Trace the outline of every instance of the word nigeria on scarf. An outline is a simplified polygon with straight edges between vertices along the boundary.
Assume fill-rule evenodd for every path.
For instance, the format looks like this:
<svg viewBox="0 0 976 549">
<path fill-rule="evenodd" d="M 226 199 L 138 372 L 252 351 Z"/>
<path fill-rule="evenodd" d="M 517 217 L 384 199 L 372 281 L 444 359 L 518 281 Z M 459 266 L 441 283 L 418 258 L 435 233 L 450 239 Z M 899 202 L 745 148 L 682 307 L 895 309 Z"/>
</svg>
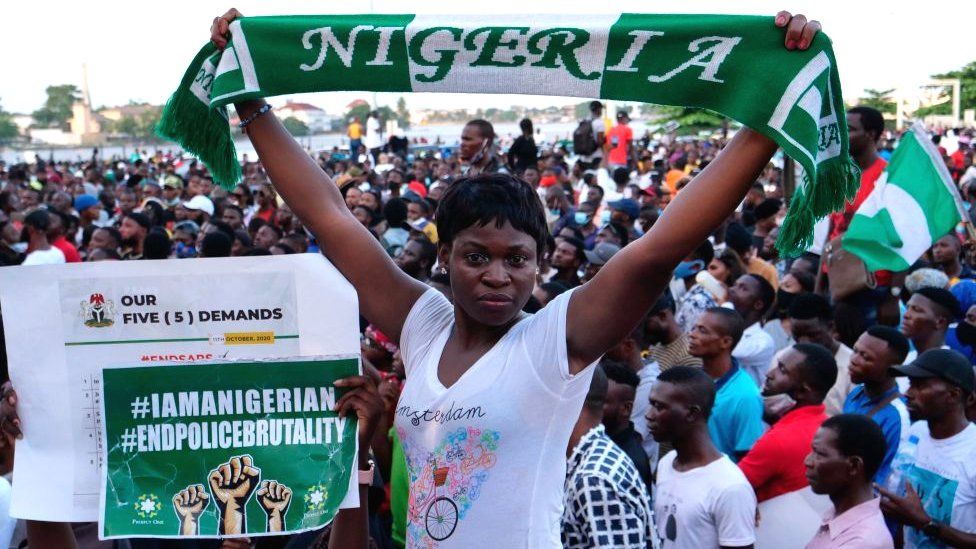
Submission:
<svg viewBox="0 0 976 549">
<path fill-rule="evenodd" d="M 793 197 L 777 246 L 786 253 L 799 253 L 810 243 L 814 220 L 842 207 L 859 185 L 859 170 L 850 158 L 845 114 L 836 62 L 828 36 L 818 32 L 809 50 L 789 51 L 783 45 L 785 30 L 776 27 L 772 17 L 745 16 L 623 14 L 606 16 L 518 15 L 348 15 L 247 17 L 230 24 L 231 39 L 223 53 L 208 42 L 195 57 L 165 108 L 157 131 L 199 157 L 223 186 L 234 185 L 241 176 L 226 111 L 229 103 L 283 94 L 345 90 L 388 92 L 448 92 L 575 96 L 705 108 L 729 117 L 769 137 L 802 166 L 805 174 Z"/>
</svg>

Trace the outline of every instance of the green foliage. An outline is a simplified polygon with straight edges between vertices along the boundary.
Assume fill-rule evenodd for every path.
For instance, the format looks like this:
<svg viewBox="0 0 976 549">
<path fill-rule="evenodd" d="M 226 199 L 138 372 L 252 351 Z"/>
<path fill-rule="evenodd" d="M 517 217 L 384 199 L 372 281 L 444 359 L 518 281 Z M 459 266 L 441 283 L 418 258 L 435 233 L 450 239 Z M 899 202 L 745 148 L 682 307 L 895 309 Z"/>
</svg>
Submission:
<svg viewBox="0 0 976 549">
<path fill-rule="evenodd" d="M 47 98 L 43 107 L 35 111 L 32 115 L 37 126 L 47 128 L 58 127 L 67 130 L 69 121 L 72 115 L 72 106 L 80 97 L 80 90 L 74 85 L 68 84 L 49 86 L 46 89 Z"/>
<path fill-rule="evenodd" d="M 345 120 L 347 124 L 350 118 L 356 118 L 360 123 L 364 125 L 370 111 L 370 106 L 366 103 L 359 103 L 349 109 L 345 115 Z"/>
<path fill-rule="evenodd" d="M 957 78 L 961 80 L 960 105 L 962 111 L 976 108 L 976 60 L 966 65 L 960 69 L 941 74 L 932 75 L 932 78 L 939 79 L 953 79 Z M 916 116 L 925 116 L 931 114 L 951 114 L 951 101 L 937 105 L 922 108 L 915 112 Z"/>
<path fill-rule="evenodd" d="M 296 137 L 300 137 L 309 135 L 309 127 L 302 121 L 294 117 L 288 117 L 282 122 L 287 131 Z"/>
<path fill-rule="evenodd" d="M 590 102 L 583 102 L 581 103 L 577 103 L 574 107 L 574 115 L 577 120 L 582 120 L 590 118 L 590 110 L 589 106 Z"/>
<path fill-rule="evenodd" d="M 115 132 L 128 136 L 136 136 L 138 132 L 138 123 L 134 117 L 130 116 L 124 116 L 113 124 L 113 128 Z"/>
<path fill-rule="evenodd" d="M 11 141 L 19 137 L 19 129 L 15 123 L 11 114 L 3 110 L 2 106 L 0 106 L 0 143 L 3 143 Z"/>
<path fill-rule="evenodd" d="M 895 90 L 893 89 L 882 90 L 870 89 L 865 89 L 866 97 L 862 98 L 857 105 L 872 107 L 883 113 L 890 114 L 895 114 L 896 110 L 896 103 L 892 100 L 891 95 Z"/>
<path fill-rule="evenodd" d="M 411 123 L 410 116 L 404 97 L 400 96 L 397 102 L 396 109 L 396 119 L 398 124 L 401 129 L 408 129 Z"/>
<path fill-rule="evenodd" d="M 652 105 L 647 111 L 642 107 L 641 114 L 653 114 L 657 116 L 657 121 L 661 123 L 672 121 L 681 124 L 682 132 L 700 129 L 717 128 L 722 127 L 725 119 L 720 115 L 706 109 L 687 107 L 663 106 Z"/>
</svg>

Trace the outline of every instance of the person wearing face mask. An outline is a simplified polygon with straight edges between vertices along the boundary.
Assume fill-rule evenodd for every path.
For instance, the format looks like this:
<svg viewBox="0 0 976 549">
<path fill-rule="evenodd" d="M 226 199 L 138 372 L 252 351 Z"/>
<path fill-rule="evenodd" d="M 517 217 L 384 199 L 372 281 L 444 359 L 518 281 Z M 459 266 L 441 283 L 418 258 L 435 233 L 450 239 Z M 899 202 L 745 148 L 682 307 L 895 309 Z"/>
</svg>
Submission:
<svg viewBox="0 0 976 549">
<path fill-rule="evenodd" d="M 586 249 L 592 249 L 596 243 L 595 241 L 598 233 L 598 228 L 594 221 L 594 215 L 598 205 L 592 202 L 582 202 L 575 211 L 573 217 L 573 223 L 580 232 Z"/>
<path fill-rule="evenodd" d="M 550 225 L 552 234 L 558 234 L 563 228 L 574 224 L 576 211 L 568 197 L 563 187 L 559 185 L 555 185 L 548 187 L 545 191 L 545 200 L 547 208 L 547 221 Z"/>
<path fill-rule="evenodd" d="M 976 365 L 976 281 L 970 280 L 961 280 L 951 288 L 951 292 L 958 300 L 963 317 L 958 323 L 951 325 L 946 334 L 945 343 L 948 347 L 963 354 L 972 364 Z"/>
<path fill-rule="evenodd" d="M 468 121 L 463 128 L 458 153 L 461 163 L 461 170 L 463 175 L 472 176 L 483 173 L 507 173 L 495 153 L 494 146 L 495 133 L 491 122 L 479 119 Z"/>
</svg>

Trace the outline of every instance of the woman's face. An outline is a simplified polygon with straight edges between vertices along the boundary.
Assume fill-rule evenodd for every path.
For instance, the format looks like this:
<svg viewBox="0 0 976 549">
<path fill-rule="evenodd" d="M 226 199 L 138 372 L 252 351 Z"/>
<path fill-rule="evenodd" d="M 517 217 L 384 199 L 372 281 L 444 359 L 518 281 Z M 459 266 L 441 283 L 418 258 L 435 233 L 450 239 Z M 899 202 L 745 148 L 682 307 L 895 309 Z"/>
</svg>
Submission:
<svg viewBox="0 0 976 549">
<path fill-rule="evenodd" d="M 356 187 L 352 187 L 346 192 L 345 200 L 347 207 L 351 210 L 357 206 L 361 197 L 363 193 L 360 189 Z"/>
<path fill-rule="evenodd" d="M 730 269 L 723 262 L 716 258 L 715 258 L 708 264 L 708 272 L 716 279 L 723 283 L 727 283 L 730 273 Z"/>
<path fill-rule="evenodd" d="M 441 247 L 439 261 L 449 267 L 451 282 L 455 304 L 469 317 L 475 321 L 488 326 L 502 326 L 515 319 L 533 292 L 538 264 L 535 240 L 527 234 L 514 228 L 507 221 L 500 229 L 493 222 L 483 226 L 473 226 L 459 232 L 452 243 Z"/>
<path fill-rule="evenodd" d="M 787 293 L 798 294 L 803 292 L 803 289 L 800 283 L 792 273 L 787 273 L 780 282 L 780 289 Z"/>
</svg>

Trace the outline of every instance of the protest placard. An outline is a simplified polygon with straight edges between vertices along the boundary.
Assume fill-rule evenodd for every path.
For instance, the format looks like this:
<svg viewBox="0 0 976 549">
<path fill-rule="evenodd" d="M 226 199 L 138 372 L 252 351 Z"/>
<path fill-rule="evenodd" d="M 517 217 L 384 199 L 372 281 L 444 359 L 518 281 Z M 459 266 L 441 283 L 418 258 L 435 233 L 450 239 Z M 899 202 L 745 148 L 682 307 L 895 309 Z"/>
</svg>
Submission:
<svg viewBox="0 0 976 549">
<path fill-rule="evenodd" d="M 10 513 L 15 517 L 54 521 L 94 521 L 98 520 L 102 434 L 100 370 L 113 365 L 189 363 L 219 359 L 256 359 L 304 356 L 347 356 L 359 354 L 357 296 L 349 283 L 319 254 L 295 254 L 290 256 L 88 263 L 0 269 L 0 295 L 11 379 L 19 395 L 18 407 L 25 437 L 16 446 L 15 482 Z"/>
<path fill-rule="evenodd" d="M 357 431 L 355 415 L 339 418 L 333 408 L 344 391 L 333 386 L 334 380 L 358 374 L 358 356 L 341 359 L 285 359 L 257 362 L 203 363 L 167 366 L 105 368 L 102 373 L 105 459 L 99 537 L 197 537 L 278 535 L 321 527 L 332 519 L 348 491 L 356 486 L 352 473 L 355 466 Z"/>
</svg>

